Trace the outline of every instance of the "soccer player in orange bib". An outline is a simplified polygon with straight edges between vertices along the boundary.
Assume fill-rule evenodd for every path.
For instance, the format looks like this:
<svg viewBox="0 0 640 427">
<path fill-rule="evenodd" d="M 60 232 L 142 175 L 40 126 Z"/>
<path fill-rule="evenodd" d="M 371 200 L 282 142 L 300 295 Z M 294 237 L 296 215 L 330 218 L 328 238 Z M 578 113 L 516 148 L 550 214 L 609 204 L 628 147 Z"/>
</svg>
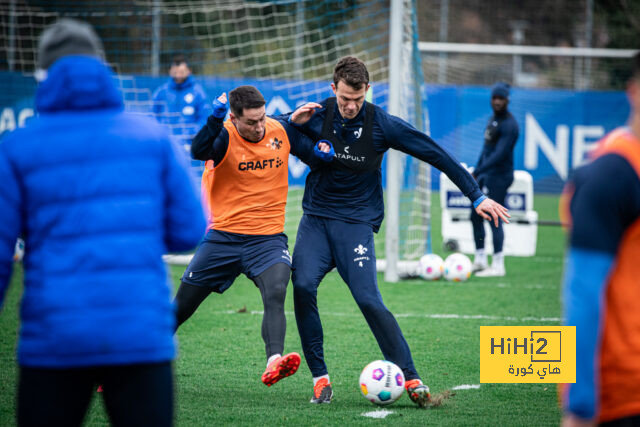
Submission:
<svg viewBox="0 0 640 427">
<path fill-rule="evenodd" d="M 267 366 L 261 380 L 267 387 L 296 372 L 301 358 L 297 353 L 283 354 L 286 325 L 284 305 L 291 269 L 291 260 L 284 231 L 285 209 L 288 187 L 288 158 L 290 152 L 309 164 L 330 160 L 333 154 L 315 149 L 313 143 L 284 120 L 265 116 L 265 99 L 254 86 L 240 86 L 229 93 L 230 114 L 228 120 L 223 123 L 227 108 L 226 94 L 222 94 L 214 103 L 214 111 L 192 142 L 191 150 L 193 158 L 206 161 L 202 182 L 203 195 L 209 210 L 209 225 L 207 233 L 182 277 L 176 300 L 178 327 L 191 316 L 203 300 L 212 292 L 222 293 L 231 286 L 237 276 L 243 273 L 252 280 L 261 292 L 264 308 L 262 332 L 267 358 Z"/>
<path fill-rule="evenodd" d="M 639 261 L 640 247 L 640 52 L 633 58 L 633 74 L 627 85 L 627 94 L 632 109 L 628 126 L 615 129 L 601 140 L 594 154 L 594 161 L 576 170 L 563 195 L 563 214 L 570 214 L 571 225 L 564 283 L 564 296 L 565 324 L 576 327 L 576 382 L 563 389 L 564 417 L 562 426 L 640 426 L 640 265 Z"/>
</svg>

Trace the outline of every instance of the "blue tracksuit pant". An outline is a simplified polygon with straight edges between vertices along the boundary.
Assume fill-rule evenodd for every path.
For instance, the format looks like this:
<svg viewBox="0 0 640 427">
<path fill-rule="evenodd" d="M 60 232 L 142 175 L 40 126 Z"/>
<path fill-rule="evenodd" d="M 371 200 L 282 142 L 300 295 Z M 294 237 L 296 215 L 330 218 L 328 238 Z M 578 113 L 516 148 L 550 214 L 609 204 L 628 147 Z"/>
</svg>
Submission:
<svg viewBox="0 0 640 427">
<path fill-rule="evenodd" d="M 478 179 L 478 183 L 485 194 L 494 201 L 504 206 L 507 192 L 514 180 L 513 173 L 512 174 L 484 176 Z M 473 207 L 471 209 L 471 221 L 476 249 L 483 249 L 485 245 L 485 236 L 484 219 L 478 215 Z M 504 233 L 502 221 L 500 221 L 498 227 L 491 226 L 493 242 L 494 253 L 499 253 L 503 251 Z"/>
<path fill-rule="evenodd" d="M 314 378 L 328 373 L 323 351 L 323 331 L 317 305 L 317 289 L 326 273 L 336 267 L 341 277 L 345 281 L 376 339 L 385 359 L 392 361 L 402 369 L 407 380 L 419 378 L 414 366 L 409 347 L 394 316 L 383 303 L 377 283 L 373 233 L 371 226 L 305 214 L 302 218 L 298 230 L 293 257 L 293 271 L 292 275 L 296 321 L 306 361 Z"/>
</svg>

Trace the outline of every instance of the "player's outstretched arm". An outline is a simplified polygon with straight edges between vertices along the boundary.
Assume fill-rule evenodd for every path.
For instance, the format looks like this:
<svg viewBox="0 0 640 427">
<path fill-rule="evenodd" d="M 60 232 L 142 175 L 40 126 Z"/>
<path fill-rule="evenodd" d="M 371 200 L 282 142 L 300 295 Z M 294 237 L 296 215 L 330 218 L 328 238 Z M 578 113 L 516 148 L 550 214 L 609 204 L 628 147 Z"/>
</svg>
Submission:
<svg viewBox="0 0 640 427">
<path fill-rule="evenodd" d="M 507 208 L 489 198 L 485 198 L 475 209 L 477 214 L 486 220 L 493 221 L 496 227 L 498 227 L 500 219 L 508 224 L 510 216 Z"/>
<path fill-rule="evenodd" d="M 298 158 L 312 168 L 328 162 L 332 161 L 335 154 L 332 144 L 328 141 L 324 140 L 317 141 L 318 136 L 313 136 L 309 129 L 305 129 L 292 125 L 290 120 L 291 113 L 274 116 L 269 116 L 281 123 L 286 132 L 290 142 L 291 149 L 290 153 Z"/>
<path fill-rule="evenodd" d="M 214 101 L 212 106 L 213 110 L 206 123 L 200 130 L 192 140 L 191 149 L 191 154 L 194 159 L 203 160 L 205 161 L 210 159 L 219 160 L 223 157 L 226 152 L 228 145 L 228 140 L 221 141 L 221 132 L 223 128 L 223 120 L 226 115 L 228 108 L 227 96 L 224 92 Z"/>
<path fill-rule="evenodd" d="M 310 119 L 317 109 L 322 108 L 322 105 L 314 102 L 308 102 L 297 109 L 291 114 L 290 118 L 291 122 L 298 125 L 302 125 L 306 123 Z"/>
</svg>

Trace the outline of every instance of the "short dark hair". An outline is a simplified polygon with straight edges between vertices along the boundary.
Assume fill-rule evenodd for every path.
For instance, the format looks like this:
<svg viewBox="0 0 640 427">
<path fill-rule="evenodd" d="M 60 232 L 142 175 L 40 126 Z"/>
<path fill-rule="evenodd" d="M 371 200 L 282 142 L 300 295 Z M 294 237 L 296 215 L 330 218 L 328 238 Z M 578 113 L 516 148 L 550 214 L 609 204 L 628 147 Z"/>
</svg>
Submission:
<svg viewBox="0 0 640 427">
<path fill-rule="evenodd" d="M 333 80 L 336 87 L 341 80 L 348 85 L 357 90 L 361 89 L 363 85 L 369 85 L 369 73 L 364 63 L 358 58 L 351 56 L 346 56 L 339 60 L 334 69 Z"/>
<path fill-rule="evenodd" d="M 183 63 L 188 66 L 188 63 L 184 55 L 182 54 L 175 54 L 172 58 L 172 66 L 175 65 L 179 65 Z"/>
<path fill-rule="evenodd" d="M 229 103 L 231 111 L 236 117 L 241 117 L 244 109 L 250 109 L 259 108 L 265 105 L 266 103 L 265 99 L 258 89 L 253 86 L 247 85 L 240 86 L 229 92 Z"/>
</svg>

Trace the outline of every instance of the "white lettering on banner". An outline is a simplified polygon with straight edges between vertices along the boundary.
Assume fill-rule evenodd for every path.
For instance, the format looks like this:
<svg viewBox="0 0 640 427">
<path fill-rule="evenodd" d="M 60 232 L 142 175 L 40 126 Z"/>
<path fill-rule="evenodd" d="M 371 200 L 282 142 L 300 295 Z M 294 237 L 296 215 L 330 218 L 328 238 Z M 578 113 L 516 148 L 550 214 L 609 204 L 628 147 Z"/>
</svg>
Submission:
<svg viewBox="0 0 640 427">
<path fill-rule="evenodd" d="M 547 158 L 557 173 L 563 180 L 567 180 L 569 168 L 573 169 L 582 165 L 588 161 L 587 155 L 596 147 L 598 140 L 606 133 L 603 126 L 574 125 L 573 130 L 573 137 L 571 151 L 571 165 L 569 165 L 569 126 L 561 124 L 556 126 L 555 144 L 551 141 L 532 114 L 526 112 L 525 119 L 525 157 L 524 162 L 525 168 L 533 171 L 538 168 L 538 147 Z"/>
<path fill-rule="evenodd" d="M 7 107 L 2 110 L 2 114 L 0 116 L 0 135 L 6 131 L 12 131 L 16 129 L 16 124 L 15 113 L 12 108 Z M 30 108 L 25 108 L 20 110 L 18 114 L 18 118 L 17 127 L 24 127 L 26 120 L 34 115 L 34 110 Z"/>
<path fill-rule="evenodd" d="M 265 110 L 267 115 L 272 115 L 280 113 L 288 113 L 292 110 L 289 105 L 282 97 L 278 96 L 274 96 L 268 104 Z M 307 169 L 307 165 L 297 158 L 290 154 L 288 162 L 289 171 L 293 178 L 298 178 L 302 176 Z"/>
<path fill-rule="evenodd" d="M 18 118 L 18 126 L 20 127 L 24 127 L 25 125 L 26 120 L 30 117 L 34 116 L 34 110 L 30 108 L 25 108 L 20 111 Z"/>
<path fill-rule="evenodd" d="M 0 117 L 0 134 L 6 131 L 13 131 L 16 127 L 15 115 L 12 108 L 4 108 Z"/>
<path fill-rule="evenodd" d="M 568 176 L 568 157 L 569 127 L 565 125 L 558 125 L 556 128 L 556 145 L 554 145 L 542 129 L 532 114 L 526 112 L 525 119 L 525 155 L 524 164 L 527 169 L 534 170 L 538 168 L 538 146 L 545 155 L 560 177 L 565 181 Z"/>
<path fill-rule="evenodd" d="M 292 111 L 289 105 L 282 97 L 278 96 L 274 96 L 268 104 L 265 110 L 267 115 L 282 114 Z"/>
<path fill-rule="evenodd" d="M 605 134 L 604 127 L 600 126 L 587 126 L 578 125 L 574 126 L 572 158 L 572 168 L 575 168 L 587 162 L 587 156 L 596 146 L 598 140 Z M 587 138 L 591 138 L 591 141 L 586 141 Z"/>
</svg>

